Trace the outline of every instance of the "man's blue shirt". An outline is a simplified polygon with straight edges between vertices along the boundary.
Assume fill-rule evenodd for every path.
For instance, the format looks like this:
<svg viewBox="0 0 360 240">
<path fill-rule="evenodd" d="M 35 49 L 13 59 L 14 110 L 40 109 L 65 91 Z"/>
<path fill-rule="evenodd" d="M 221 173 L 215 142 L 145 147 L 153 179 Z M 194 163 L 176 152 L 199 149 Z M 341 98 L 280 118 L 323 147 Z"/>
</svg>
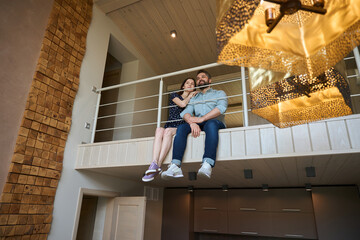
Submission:
<svg viewBox="0 0 360 240">
<path fill-rule="evenodd" d="M 215 108 L 218 108 L 221 113 L 221 115 L 216 118 L 225 124 L 224 118 L 224 114 L 227 108 L 228 104 L 227 97 L 224 91 L 220 90 L 215 90 L 211 88 L 204 93 L 200 92 L 195 96 L 191 99 L 186 108 L 181 112 L 180 116 L 183 118 L 186 113 L 188 113 L 192 116 L 199 117 L 201 117 L 205 115 Z"/>
</svg>

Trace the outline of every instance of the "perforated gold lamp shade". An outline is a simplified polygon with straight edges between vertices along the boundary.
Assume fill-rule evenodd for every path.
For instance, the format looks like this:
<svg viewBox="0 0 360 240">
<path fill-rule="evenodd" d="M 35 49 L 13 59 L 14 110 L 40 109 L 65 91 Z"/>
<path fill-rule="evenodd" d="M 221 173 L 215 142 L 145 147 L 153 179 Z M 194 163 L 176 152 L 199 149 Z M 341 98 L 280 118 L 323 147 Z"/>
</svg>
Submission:
<svg viewBox="0 0 360 240">
<path fill-rule="evenodd" d="M 294 75 L 309 74 L 309 76 L 318 76 L 333 66 L 347 55 L 352 49 L 360 44 L 360 0 L 326 0 L 324 8 L 328 11 L 325 15 L 306 12 L 301 10 L 292 15 L 285 15 L 271 33 L 266 32 L 267 28 L 264 15 L 265 10 L 264 4 L 260 4 L 260 0 L 217 0 L 217 25 L 216 30 L 217 38 L 218 62 L 227 64 L 261 68 L 278 72 L 285 72 Z M 312 5 L 312 0 L 300 0 L 302 4 Z M 275 5 L 275 12 L 279 13 L 279 5 Z"/>
<path fill-rule="evenodd" d="M 311 78 L 305 75 L 288 77 L 288 74 L 278 73 L 261 69 L 249 68 L 250 90 L 250 98 L 252 113 L 266 119 L 275 125 L 281 128 L 307 123 L 320 120 L 352 114 L 352 110 L 349 86 L 345 78 L 336 69 L 332 68 L 315 78 Z"/>
</svg>

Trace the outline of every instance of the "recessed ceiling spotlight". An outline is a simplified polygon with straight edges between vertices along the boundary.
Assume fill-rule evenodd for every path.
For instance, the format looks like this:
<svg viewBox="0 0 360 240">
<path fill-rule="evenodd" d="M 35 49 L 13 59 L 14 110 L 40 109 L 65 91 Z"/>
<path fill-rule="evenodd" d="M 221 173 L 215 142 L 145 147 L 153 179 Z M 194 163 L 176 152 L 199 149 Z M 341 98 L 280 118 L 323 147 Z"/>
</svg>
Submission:
<svg viewBox="0 0 360 240">
<path fill-rule="evenodd" d="M 176 38 L 177 37 L 177 33 L 176 30 L 172 30 L 171 32 L 170 30 L 170 35 L 172 38 Z"/>
<path fill-rule="evenodd" d="M 189 186 L 188 187 L 188 192 L 193 192 L 194 191 L 194 187 L 191 185 Z"/>
<path fill-rule="evenodd" d="M 312 187 L 310 183 L 306 183 L 305 186 L 306 191 L 310 191 L 308 192 L 312 191 Z"/>
<path fill-rule="evenodd" d="M 222 185 L 222 191 L 228 191 L 228 185 Z"/>
<path fill-rule="evenodd" d="M 269 191 L 269 187 L 268 184 L 262 184 L 262 191 L 267 192 Z"/>
</svg>

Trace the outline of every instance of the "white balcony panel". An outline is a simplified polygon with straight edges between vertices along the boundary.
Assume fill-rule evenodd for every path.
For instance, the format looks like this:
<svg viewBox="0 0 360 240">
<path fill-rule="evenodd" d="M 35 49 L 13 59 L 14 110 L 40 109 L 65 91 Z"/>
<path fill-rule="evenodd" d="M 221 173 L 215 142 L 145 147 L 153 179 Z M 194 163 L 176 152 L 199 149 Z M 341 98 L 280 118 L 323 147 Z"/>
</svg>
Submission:
<svg viewBox="0 0 360 240">
<path fill-rule="evenodd" d="M 76 168 L 82 167 L 83 163 L 83 160 L 85 148 L 78 148 L 77 154 L 77 158 L 76 165 L 75 163 Z"/>
<path fill-rule="evenodd" d="M 244 130 L 235 129 L 231 131 L 231 140 L 230 138 L 231 145 L 231 151 L 232 157 L 238 158 L 242 158 L 246 155 L 245 150 L 245 137 Z"/>
<path fill-rule="evenodd" d="M 329 155 L 334 154 L 339 154 L 360 153 L 360 115 L 358 114 L 324 121 L 296 126 L 290 128 L 280 129 L 270 124 L 257 126 L 245 127 L 220 130 L 218 152 L 218 161 L 276 158 L 282 158 L 277 162 L 285 167 L 293 168 L 296 167 L 296 157 Z M 78 151 L 75 167 L 78 169 L 105 167 L 138 166 L 146 166 L 151 162 L 152 158 L 153 138 L 141 138 L 128 140 L 80 145 Z M 189 135 L 183 161 L 185 163 L 194 163 L 201 162 L 204 149 L 205 134 L 201 133 L 200 137 L 194 138 Z M 172 158 L 172 148 L 164 163 L 165 164 L 169 163 Z M 306 165 L 317 165 L 317 163 L 306 162 Z"/>
<path fill-rule="evenodd" d="M 115 162 L 117 164 L 121 164 L 125 165 L 126 163 L 126 158 L 128 149 L 128 145 L 130 145 L 127 143 L 121 143 L 117 144 L 118 146 L 116 157 L 116 159 L 112 162 Z"/>
<path fill-rule="evenodd" d="M 109 152 L 109 145 L 102 145 L 100 148 L 99 158 L 98 160 L 98 164 L 101 166 L 105 166 L 107 163 Z"/>
<path fill-rule="evenodd" d="M 246 149 L 246 155 L 250 156 L 253 155 L 260 155 L 261 153 L 260 138 L 259 133 L 259 129 L 250 129 L 245 131 Z"/>
<path fill-rule="evenodd" d="M 272 126 L 272 128 L 266 128 L 260 129 L 260 133 L 261 145 L 262 154 L 275 154 L 277 153 L 275 135 L 275 130 Z"/>
<path fill-rule="evenodd" d="M 227 132 L 221 132 L 223 133 L 219 134 L 219 142 L 217 152 L 217 159 L 229 159 L 231 156 L 231 141 L 230 132 L 226 131 Z"/>
<path fill-rule="evenodd" d="M 196 140 L 189 134 L 188 138 L 187 139 L 187 145 L 185 150 L 184 155 L 183 161 L 185 162 L 193 160 L 192 159 L 192 152 L 194 151 L 193 148 L 193 140 Z M 172 156 L 172 153 L 171 154 Z"/>
<path fill-rule="evenodd" d="M 201 133 L 199 137 L 195 138 L 192 139 L 191 144 L 192 148 L 191 155 L 191 160 L 194 161 L 201 161 L 204 152 L 204 148 L 205 134 Z"/>
<path fill-rule="evenodd" d="M 290 128 L 275 128 L 276 138 L 277 146 L 277 150 L 279 154 L 286 154 L 293 153 L 294 151 L 294 149 L 292 137 L 292 129 Z"/>
<path fill-rule="evenodd" d="M 116 164 L 118 157 L 117 158 L 118 154 L 118 150 L 120 146 L 120 143 L 119 145 L 115 144 L 111 144 L 110 146 L 109 144 L 109 153 L 108 157 L 107 164 L 112 165 Z"/>
<path fill-rule="evenodd" d="M 360 128 L 360 119 L 347 119 L 346 121 L 348 129 L 349 129 L 349 135 L 352 148 L 360 148 L 360 130 L 355 130 Z"/>
<path fill-rule="evenodd" d="M 332 121 L 328 121 L 327 124 L 329 132 L 330 141 L 332 149 L 332 150 L 351 149 L 350 145 L 348 131 L 344 120 L 334 120 Z M 352 129 L 352 131 L 356 131 L 356 129 Z"/>
<path fill-rule="evenodd" d="M 94 146 L 94 147 L 91 152 L 90 159 L 90 164 L 97 166 L 99 166 L 99 160 L 100 150 L 101 146 Z"/>
<path fill-rule="evenodd" d="M 300 125 L 292 127 L 293 138 L 295 151 L 297 153 L 301 153 L 310 152 L 312 151 L 310 138 L 309 134 L 308 125 L 306 124 L 302 124 L 304 125 Z"/>
<path fill-rule="evenodd" d="M 328 139 L 327 127 L 325 122 L 316 122 L 314 123 L 310 123 L 309 126 L 309 131 L 311 138 L 312 147 L 313 151 L 323 151 L 330 150 L 330 142 L 328 141 L 329 137 Z"/>
</svg>

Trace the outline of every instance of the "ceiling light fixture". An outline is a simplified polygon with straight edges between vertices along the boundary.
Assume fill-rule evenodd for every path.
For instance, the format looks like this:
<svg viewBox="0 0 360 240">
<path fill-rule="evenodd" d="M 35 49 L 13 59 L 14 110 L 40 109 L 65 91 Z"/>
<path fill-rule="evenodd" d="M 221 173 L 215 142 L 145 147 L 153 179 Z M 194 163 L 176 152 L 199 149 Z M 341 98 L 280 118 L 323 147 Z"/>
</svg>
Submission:
<svg viewBox="0 0 360 240">
<path fill-rule="evenodd" d="M 262 191 L 267 192 L 269 191 L 269 187 L 268 184 L 262 184 Z"/>
<path fill-rule="evenodd" d="M 311 166 L 312 167 L 307 167 L 305 168 L 306 172 L 306 177 L 316 177 L 316 174 L 315 167 Z"/>
<path fill-rule="evenodd" d="M 170 30 L 170 34 L 171 38 L 176 38 L 177 37 L 177 33 L 176 30 L 172 30 L 171 32 Z"/>
<path fill-rule="evenodd" d="M 197 172 L 189 172 L 188 174 L 188 178 L 190 181 L 194 181 L 197 180 Z"/>
<path fill-rule="evenodd" d="M 252 179 L 253 177 L 252 169 L 244 169 L 244 175 L 245 179 Z"/>
<path fill-rule="evenodd" d="M 188 186 L 188 192 L 193 192 L 194 191 L 194 187 L 192 186 Z"/>
<path fill-rule="evenodd" d="M 312 187 L 310 183 L 306 183 L 305 186 L 306 191 L 310 192 L 311 190 L 312 192 Z"/>
<path fill-rule="evenodd" d="M 228 185 L 224 184 L 226 185 L 222 185 L 222 191 L 223 191 L 227 192 L 228 190 Z"/>
</svg>

